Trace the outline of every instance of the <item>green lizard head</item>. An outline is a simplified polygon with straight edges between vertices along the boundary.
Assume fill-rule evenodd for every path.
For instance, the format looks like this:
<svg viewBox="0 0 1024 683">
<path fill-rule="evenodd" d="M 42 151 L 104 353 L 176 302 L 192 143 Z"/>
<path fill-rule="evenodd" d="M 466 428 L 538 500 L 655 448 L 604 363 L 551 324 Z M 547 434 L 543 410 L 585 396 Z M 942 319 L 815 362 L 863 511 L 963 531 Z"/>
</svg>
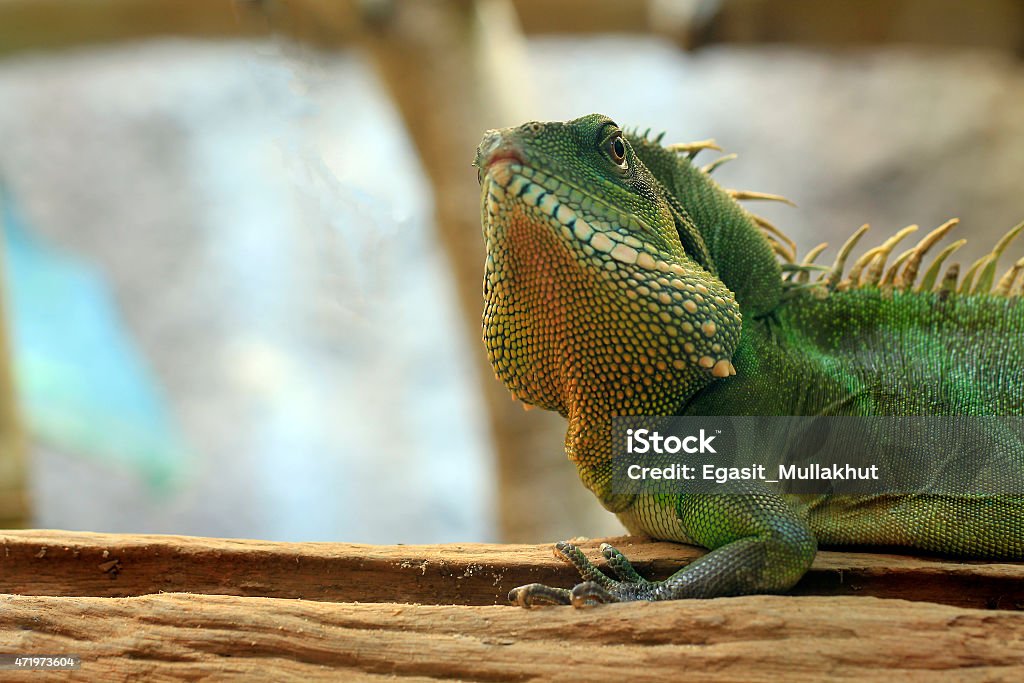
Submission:
<svg viewBox="0 0 1024 683">
<path fill-rule="evenodd" d="M 487 132 L 477 151 L 476 162 L 482 187 L 482 223 L 486 246 L 484 334 L 488 354 L 498 377 L 522 401 L 572 416 L 585 403 L 597 403 L 617 414 L 670 414 L 709 381 L 736 373 L 730 359 L 740 337 L 741 316 L 733 293 L 718 278 L 700 233 L 679 206 L 638 158 L 629 140 L 611 119 L 597 114 L 566 122 L 528 123 L 519 127 Z"/>
</svg>

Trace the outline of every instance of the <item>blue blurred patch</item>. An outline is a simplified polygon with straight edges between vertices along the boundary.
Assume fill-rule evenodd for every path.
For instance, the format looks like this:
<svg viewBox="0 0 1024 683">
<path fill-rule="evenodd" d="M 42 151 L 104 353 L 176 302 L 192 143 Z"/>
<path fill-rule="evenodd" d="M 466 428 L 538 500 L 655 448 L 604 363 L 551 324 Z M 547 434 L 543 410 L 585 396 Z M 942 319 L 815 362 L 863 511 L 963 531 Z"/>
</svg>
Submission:
<svg viewBox="0 0 1024 683">
<path fill-rule="evenodd" d="M 21 412 L 32 437 L 65 453 L 94 458 L 111 465 L 131 467 L 155 487 L 165 487 L 185 469 L 186 449 L 169 416 L 163 393 L 119 318 L 112 296 L 101 276 L 91 268 L 35 238 L 12 201 L 0 187 L 0 222 L 4 230 L 7 298 L 14 368 Z"/>
</svg>

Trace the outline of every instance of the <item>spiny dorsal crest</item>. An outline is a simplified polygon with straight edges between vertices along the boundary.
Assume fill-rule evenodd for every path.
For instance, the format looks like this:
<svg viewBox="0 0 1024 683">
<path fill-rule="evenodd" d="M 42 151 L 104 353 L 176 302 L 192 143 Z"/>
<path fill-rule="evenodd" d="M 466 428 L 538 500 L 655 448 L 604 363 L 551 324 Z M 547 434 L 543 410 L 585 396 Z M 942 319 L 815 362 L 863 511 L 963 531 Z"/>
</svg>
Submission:
<svg viewBox="0 0 1024 683">
<path fill-rule="evenodd" d="M 751 218 L 762 231 L 776 254 L 787 264 L 796 260 L 796 243 L 767 219 L 748 210 Z M 699 141 L 666 145 L 666 149 L 680 154 L 684 154 L 692 161 L 698 153 L 704 150 L 723 151 L 713 138 Z M 768 193 L 744 190 L 725 189 L 734 200 L 759 200 L 780 202 L 796 207 L 795 203 L 784 196 Z M 737 158 L 736 153 L 723 154 L 723 155 L 700 168 L 702 172 L 710 176 L 715 170 L 724 164 Z"/>
<path fill-rule="evenodd" d="M 985 294 L 1007 297 L 1024 296 L 1024 258 L 1018 259 L 997 281 L 995 277 L 998 260 L 1006 248 L 1024 228 L 1024 221 L 1008 231 L 996 244 L 990 252 L 972 264 L 961 279 L 959 263 L 952 263 L 943 271 L 945 260 L 968 241 L 962 238 L 939 251 L 919 281 L 917 276 L 928 251 L 960 223 L 958 218 L 951 219 L 926 235 L 913 247 L 899 254 L 887 268 L 889 256 L 901 241 L 920 227 L 915 225 L 905 227 L 879 245 L 868 250 L 855 260 L 847 273 L 846 265 L 852 251 L 870 227 L 866 223 L 853 233 L 843 245 L 831 267 L 816 265 L 815 260 L 828 247 L 827 242 L 815 246 L 797 263 L 795 242 L 763 217 L 751 213 L 752 219 L 762 231 L 777 255 L 781 258 L 784 281 L 790 290 L 809 289 L 815 296 L 827 297 L 829 292 L 868 287 L 903 291 L 956 293 L 962 295 Z M 721 150 L 713 139 L 666 146 L 673 151 L 686 154 L 691 160 L 704 149 Z M 767 200 L 796 205 L 783 196 L 761 192 L 726 190 L 735 200 Z M 722 164 L 736 158 L 736 154 L 727 154 L 702 167 L 702 171 L 709 175 Z M 812 281 L 812 273 L 818 276 Z"/>
<path fill-rule="evenodd" d="M 823 243 L 811 249 L 800 263 L 783 263 L 783 269 L 789 285 L 796 288 L 816 288 L 822 293 L 870 287 L 903 291 L 956 293 L 963 295 L 988 295 L 1014 297 L 1024 294 L 1024 258 L 1019 259 L 997 280 L 996 271 L 999 258 L 1012 241 L 1024 230 L 1024 221 L 1010 229 L 996 244 L 989 253 L 975 261 L 960 279 L 960 265 L 954 262 L 943 270 L 944 263 L 952 254 L 966 243 L 965 239 L 958 240 L 940 250 L 919 280 L 918 274 L 929 250 L 960 223 L 955 217 L 931 231 L 914 246 L 901 253 L 887 266 L 890 255 L 902 240 L 919 229 L 917 225 L 907 226 L 877 246 L 869 249 L 855 260 L 847 272 L 846 266 L 853 249 L 868 230 L 868 225 L 861 226 L 843 245 L 831 267 L 817 266 L 814 261 L 828 245 Z M 818 276 L 812 283 L 810 275 L 818 272 Z"/>
</svg>

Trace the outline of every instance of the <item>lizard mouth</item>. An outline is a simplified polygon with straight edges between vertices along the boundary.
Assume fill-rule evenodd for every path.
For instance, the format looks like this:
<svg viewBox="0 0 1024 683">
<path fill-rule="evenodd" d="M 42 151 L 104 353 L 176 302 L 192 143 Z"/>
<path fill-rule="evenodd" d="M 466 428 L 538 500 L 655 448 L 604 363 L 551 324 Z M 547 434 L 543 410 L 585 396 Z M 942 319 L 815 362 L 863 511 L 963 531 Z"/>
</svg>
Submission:
<svg viewBox="0 0 1024 683">
<path fill-rule="evenodd" d="M 478 181 L 482 184 L 486 175 L 499 174 L 502 185 L 507 185 L 511 176 L 503 168 L 509 164 L 516 164 L 521 167 L 526 165 L 525 156 L 519 147 L 505 135 L 495 129 L 487 132 L 478 148 L 474 164 L 478 169 Z"/>
<path fill-rule="evenodd" d="M 496 150 L 485 160 L 485 167 L 488 171 L 496 164 L 505 161 L 514 162 L 524 166 L 526 163 L 521 153 L 516 149 L 503 147 Z"/>
<path fill-rule="evenodd" d="M 655 247 L 634 237 L 624 235 L 613 227 L 614 221 L 625 222 L 631 218 L 622 216 L 605 218 L 595 213 L 597 202 L 578 192 L 579 198 L 574 200 L 566 197 L 576 189 L 522 162 L 514 149 L 502 148 L 491 154 L 486 161 L 483 183 L 484 204 L 488 218 L 493 219 L 502 211 L 502 205 L 510 200 L 519 202 L 537 213 L 537 218 L 561 235 L 566 242 L 590 257 L 615 261 L 625 267 L 636 267 L 647 270 L 656 270 Z M 590 207 L 589 215 L 584 219 L 584 204 Z M 487 220 L 484 225 L 493 224 L 493 220 Z M 633 218 L 633 223 L 638 226 L 640 222 Z M 597 267 L 606 267 L 600 262 Z"/>
</svg>

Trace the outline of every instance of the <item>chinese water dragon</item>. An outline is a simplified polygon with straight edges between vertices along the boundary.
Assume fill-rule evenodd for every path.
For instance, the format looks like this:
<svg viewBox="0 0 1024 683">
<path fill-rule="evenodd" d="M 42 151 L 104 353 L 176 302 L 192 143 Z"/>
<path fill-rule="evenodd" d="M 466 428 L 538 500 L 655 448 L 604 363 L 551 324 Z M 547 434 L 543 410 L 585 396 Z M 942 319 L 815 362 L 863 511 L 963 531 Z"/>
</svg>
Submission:
<svg viewBox="0 0 1024 683">
<path fill-rule="evenodd" d="M 819 545 L 902 546 L 964 557 L 1024 559 L 1024 497 L 1017 495 L 905 495 L 793 497 L 755 488 L 739 496 L 680 491 L 672 496 L 628 495 L 611 490 L 611 418 L 620 415 L 1024 415 L 1024 259 L 997 273 L 998 257 L 1024 224 L 1017 226 L 960 276 L 958 264 L 944 265 L 963 240 L 937 248 L 957 222 L 949 221 L 894 258 L 894 249 L 915 227 L 908 227 L 854 260 L 850 253 L 868 228 L 863 226 L 842 246 L 831 268 L 814 264 L 826 245 L 814 248 L 798 263 L 793 243 L 771 224 L 747 211 L 737 200 L 782 198 L 722 189 L 710 176 L 719 161 L 699 167 L 694 156 L 714 142 L 662 146 L 661 138 L 623 130 L 606 116 L 590 115 L 569 122 L 538 122 L 486 133 L 476 153 L 486 246 L 484 342 L 497 377 L 524 403 L 558 412 L 569 420 L 564 447 L 585 485 L 634 533 L 707 547 L 709 552 L 663 581 L 645 581 L 615 548 L 602 546 L 610 574 L 600 571 L 571 543 L 557 543 L 555 552 L 578 569 L 584 581 L 570 590 L 534 584 L 514 589 L 509 598 L 522 606 L 709 597 L 789 590 L 808 569 Z M 1007 477 L 1024 478 L 1024 458 L 1019 458 Z"/>
</svg>

